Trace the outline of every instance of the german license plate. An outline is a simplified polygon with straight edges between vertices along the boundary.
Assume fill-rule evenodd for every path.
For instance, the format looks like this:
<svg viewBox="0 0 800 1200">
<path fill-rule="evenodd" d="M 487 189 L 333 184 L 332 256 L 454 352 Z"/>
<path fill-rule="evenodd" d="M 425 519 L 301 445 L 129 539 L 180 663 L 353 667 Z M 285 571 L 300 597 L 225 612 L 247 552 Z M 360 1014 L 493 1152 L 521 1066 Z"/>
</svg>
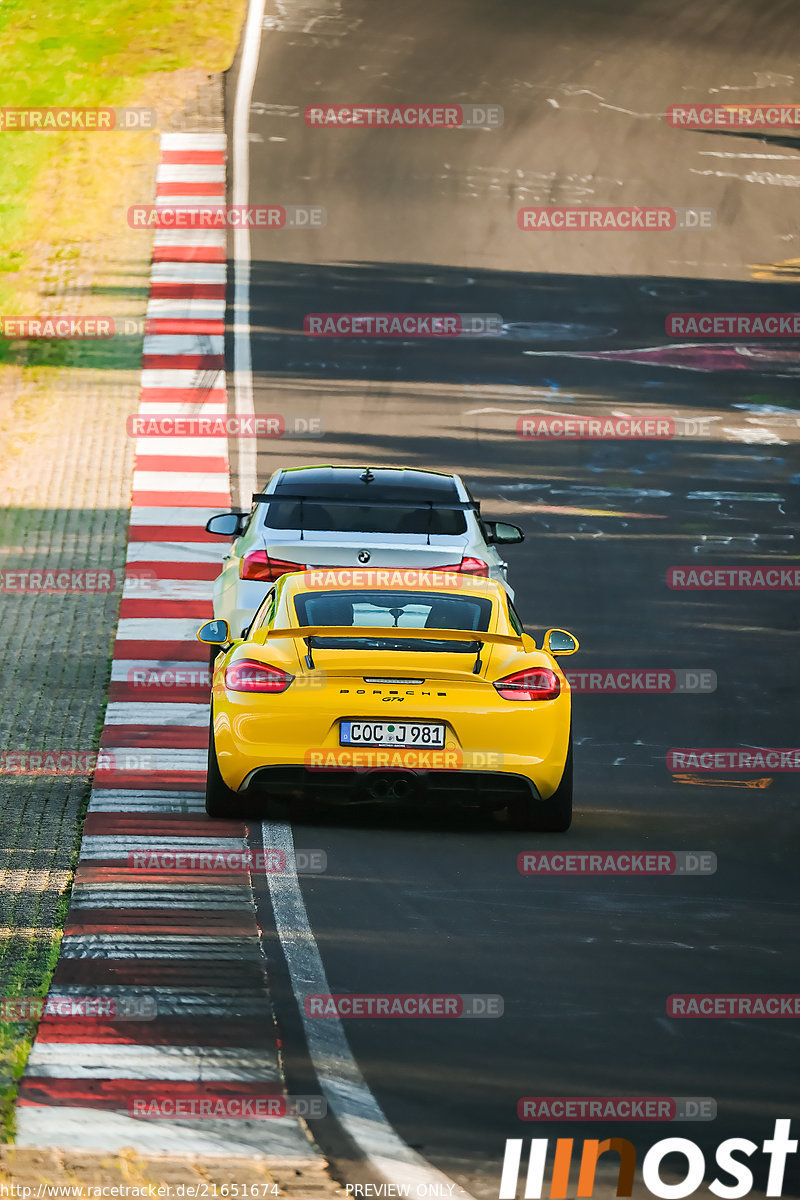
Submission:
<svg viewBox="0 0 800 1200">
<path fill-rule="evenodd" d="M 446 724 L 429 722 L 402 722 L 342 721 L 340 725 L 340 745 L 396 746 L 407 747 L 444 748 Z"/>
</svg>

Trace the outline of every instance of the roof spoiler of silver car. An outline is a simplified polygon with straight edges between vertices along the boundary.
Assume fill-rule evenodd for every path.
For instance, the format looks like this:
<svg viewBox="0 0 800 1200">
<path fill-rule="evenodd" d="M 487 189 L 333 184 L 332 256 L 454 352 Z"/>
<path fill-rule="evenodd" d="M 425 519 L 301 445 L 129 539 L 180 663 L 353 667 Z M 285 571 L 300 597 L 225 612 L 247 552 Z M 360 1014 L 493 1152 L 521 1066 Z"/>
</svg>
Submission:
<svg viewBox="0 0 800 1200">
<path fill-rule="evenodd" d="M 300 540 L 304 538 L 303 503 L 308 502 L 352 507 L 389 508 L 410 508 L 427 506 L 429 515 L 429 527 L 432 521 L 433 512 L 437 510 L 459 511 L 468 510 L 480 511 L 480 502 L 472 500 L 464 501 L 416 500 L 394 500 L 382 499 L 377 501 L 367 494 L 359 499 L 350 499 L 327 496 L 323 494 L 304 494 L 281 491 L 273 493 L 254 493 L 252 497 L 253 503 L 264 503 L 287 500 L 300 502 Z M 427 532 L 427 544 L 430 544 L 430 526 Z"/>
<path fill-rule="evenodd" d="M 431 509 L 462 510 L 472 509 L 480 511 L 480 501 L 452 501 L 401 499 L 397 500 L 374 500 L 366 495 L 360 499 L 348 499 L 318 494 L 309 494 L 291 493 L 282 491 L 275 493 L 254 493 L 252 497 L 253 502 L 268 502 L 278 500 L 294 500 L 302 502 L 328 503 L 342 506 L 361 507 L 367 505 L 380 508 L 389 507 L 407 508 L 426 505 Z"/>
</svg>

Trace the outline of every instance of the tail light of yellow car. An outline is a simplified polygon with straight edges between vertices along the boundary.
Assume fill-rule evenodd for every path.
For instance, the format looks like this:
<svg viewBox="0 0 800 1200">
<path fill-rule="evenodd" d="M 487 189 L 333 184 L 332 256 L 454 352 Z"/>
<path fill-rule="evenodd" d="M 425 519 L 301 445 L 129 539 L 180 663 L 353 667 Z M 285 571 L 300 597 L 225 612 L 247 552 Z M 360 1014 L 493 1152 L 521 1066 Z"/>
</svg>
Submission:
<svg viewBox="0 0 800 1200">
<path fill-rule="evenodd" d="M 516 701 L 532 701 L 553 700 L 561 693 L 560 681 L 555 672 L 548 668 L 536 668 L 519 671 L 494 682 L 494 687 L 503 698 Z"/>
<path fill-rule="evenodd" d="M 237 692 L 260 693 L 279 693 L 285 691 L 293 681 L 294 676 L 274 666 L 251 659 L 240 659 L 228 665 L 225 671 L 224 681 L 226 689 Z"/>
</svg>

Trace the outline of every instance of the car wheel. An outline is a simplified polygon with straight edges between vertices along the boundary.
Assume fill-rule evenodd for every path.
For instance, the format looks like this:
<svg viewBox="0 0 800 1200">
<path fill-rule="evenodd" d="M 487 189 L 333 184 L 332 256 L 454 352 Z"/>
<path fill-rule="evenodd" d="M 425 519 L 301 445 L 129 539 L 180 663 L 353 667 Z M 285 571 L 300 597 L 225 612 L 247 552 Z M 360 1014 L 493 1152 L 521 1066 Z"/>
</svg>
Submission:
<svg viewBox="0 0 800 1200">
<path fill-rule="evenodd" d="M 205 800 L 205 809 L 208 816 L 214 818 L 233 818 L 246 815 L 246 805 L 239 794 L 226 785 L 220 773 L 215 746 L 212 714 L 210 721 L 207 774 Z"/>
<path fill-rule="evenodd" d="M 572 733 L 570 732 L 568 751 L 562 778 L 555 793 L 545 802 L 525 800 L 509 806 L 509 826 L 516 830 L 544 832 L 566 832 L 570 827 L 572 819 L 573 799 L 573 754 Z"/>
<path fill-rule="evenodd" d="M 220 648 L 216 644 L 209 647 L 209 669 L 213 676 L 214 669 L 216 660 L 220 652 Z"/>
</svg>

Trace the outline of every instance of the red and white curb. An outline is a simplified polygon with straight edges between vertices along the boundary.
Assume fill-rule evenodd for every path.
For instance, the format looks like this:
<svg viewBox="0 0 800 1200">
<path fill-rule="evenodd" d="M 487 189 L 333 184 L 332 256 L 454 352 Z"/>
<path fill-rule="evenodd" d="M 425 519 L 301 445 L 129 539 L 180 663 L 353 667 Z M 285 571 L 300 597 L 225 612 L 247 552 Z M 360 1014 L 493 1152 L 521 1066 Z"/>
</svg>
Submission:
<svg viewBox="0 0 800 1200">
<path fill-rule="evenodd" d="M 241 822 L 207 821 L 203 809 L 208 721 L 207 649 L 193 638 L 198 624 L 212 615 L 211 592 L 226 547 L 203 530 L 208 516 L 231 505 L 227 439 L 144 438 L 136 446 L 127 564 L 101 748 L 114 757 L 96 772 L 70 907 L 51 995 L 150 1002 L 153 1019 L 123 1020 L 116 1017 L 44 1016 L 19 1089 L 16 1144 L 202 1155 L 263 1156 L 301 1163 L 316 1155 L 298 1119 L 147 1119 L 129 1115 L 134 1100 L 285 1094 L 250 882 L 247 874 L 133 867 L 128 856 L 138 849 L 246 850 L 245 827 Z M 177 230 L 156 234 L 147 315 L 154 331 L 145 338 L 139 414 L 214 415 L 227 412 L 224 346 L 226 243 L 224 231 Z M 156 203 L 225 203 L 226 137 L 222 134 L 163 134 Z M 135 576 L 145 570 L 156 579 L 144 593 Z"/>
</svg>

